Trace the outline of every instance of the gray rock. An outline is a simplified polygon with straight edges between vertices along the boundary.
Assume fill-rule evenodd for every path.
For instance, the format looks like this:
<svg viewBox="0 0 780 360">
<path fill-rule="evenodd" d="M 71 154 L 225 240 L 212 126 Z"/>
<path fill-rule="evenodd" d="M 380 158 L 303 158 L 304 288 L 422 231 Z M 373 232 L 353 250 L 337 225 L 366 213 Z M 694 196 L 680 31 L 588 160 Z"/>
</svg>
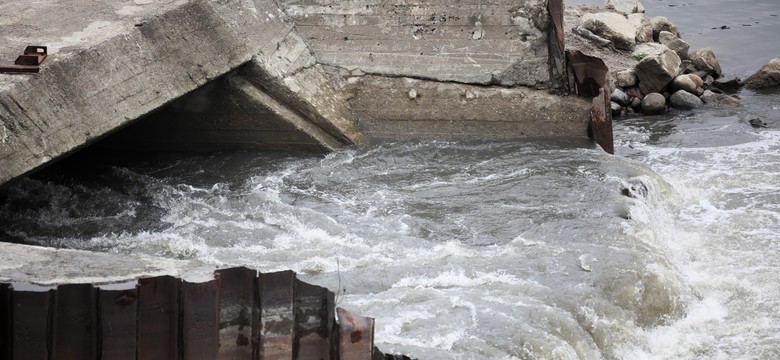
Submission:
<svg viewBox="0 0 780 360">
<path fill-rule="evenodd" d="M 641 104 L 641 108 L 643 113 L 648 115 L 661 114 L 666 111 L 666 100 L 662 94 L 656 93 L 650 93 L 642 100 Z"/>
<path fill-rule="evenodd" d="M 746 87 L 752 89 L 758 89 L 780 85 L 780 58 L 776 58 L 760 68 L 757 72 L 746 79 L 745 84 Z"/>
<path fill-rule="evenodd" d="M 680 58 L 684 60 L 688 58 L 688 52 L 690 48 L 689 44 L 682 40 L 676 35 L 668 31 L 661 31 L 659 34 L 659 42 L 677 53 Z"/>
<path fill-rule="evenodd" d="M 659 91 L 675 78 L 678 72 L 681 61 L 675 52 L 663 46 L 661 50 L 650 54 L 636 64 L 635 69 L 636 74 L 639 80 L 639 86 L 642 92 L 646 94 Z"/>
<path fill-rule="evenodd" d="M 629 21 L 637 30 L 636 40 L 638 43 L 653 42 L 653 30 L 652 25 L 649 18 L 646 14 L 642 13 L 634 13 L 627 16 Z"/>
<path fill-rule="evenodd" d="M 658 42 L 659 36 L 661 31 L 667 31 L 673 33 L 679 37 L 679 32 L 676 26 L 672 23 L 664 16 L 656 16 L 651 18 L 651 23 L 653 30 L 653 39 Z"/>
<path fill-rule="evenodd" d="M 689 54 L 689 57 L 693 63 L 699 70 L 704 71 L 715 78 L 720 77 L 722 73 L 720 65 L 711 48 L 705 48 L 701 49 L 698 49 Z"/>
<path fill-rule="evenodd" d="M 729 79 L 720 79 L 712 81 L 712 85 L 717 88 L 728 94 L 733 94 L 739 91 L 744 85 L 740 78 L 736 77 L 733 77 Z"/>
<path fill-rule="evenodd" d="M 586 29 L 601 37 L 612 41 L 616 48 L 628 50 L 632 50 L 636 43 L 636 28 L 630 23 L 626 17 L 620 14 L 611 13 L 595 13 L 587 14 L 582 17 L 582 26 Z"/>
<path fill-rule="evenodd" d="M 645 9 L 639 0 L 605 0 L 605 8 L 611 8 L 617 11 L 625 14 L 640 13 L 644 13 Z"/>
<path fill-rule="evenodd" d="M 638 98 L 632 98 L 631 107 L 632 108 L 635 110 L 640 110 L 642 105 L 642 100 Z"/>
<path fill-rule="evenodd" d="M 675 88 L 679 90 L 683 90 L 690 93 L 695 93 L 698 87 L 694 81 L 687 75 L 683 74 L 678 76 L 673 80 L 673 84 Z"/>
<path fill-rule="evenodd" d="M 669 48 L 661 44 L 655 43 L 643 43 L 637 45 L 632 53 L 632 57 L 637 60 L 641 60 L 651 54 L 658 52 L 664 51 Z"/>
<path fill-rule="evenodd" d="M 610 95 L 611 102 L 612 101 L 622 106 L 628 106 L 631 102 L 631 98 L 624 92 L 620 89 L 615 88 Z"/>
<path fill-rule="evenodd" d="M 703 103 L 701 99 L 695 95 L 689 92 L 683 90 L 679 90 L 670 96 L 670 105 L 675 108 L 680 109 L 693 109 L 701 107 Z"/>
<path fill-rule="evenodd" d="M 617 85 L 624 88 L 633 86 L 637 84 L 637 77 L 635 71 L 632 69 L 624 69 L 626 70 L 619 71 L 615 73 L 615 80 Z"/>
<path fill-rule="evenodd" d="M 709 105 L 716 106 L 737 107 L 741 105 L 740 101 L 735 97 L 723 94 L 716 93 L 709 90 L 705 90 L 701 96 L 701 100 L 705 103 Z"/>
<path fill-rule="evenodd" d="M 619 104 L 613 101 L 613 102 L 610 103 L 611 112 L 613 117 L 619 117 L 622 115 L 623 107 Z"/>
</svg>

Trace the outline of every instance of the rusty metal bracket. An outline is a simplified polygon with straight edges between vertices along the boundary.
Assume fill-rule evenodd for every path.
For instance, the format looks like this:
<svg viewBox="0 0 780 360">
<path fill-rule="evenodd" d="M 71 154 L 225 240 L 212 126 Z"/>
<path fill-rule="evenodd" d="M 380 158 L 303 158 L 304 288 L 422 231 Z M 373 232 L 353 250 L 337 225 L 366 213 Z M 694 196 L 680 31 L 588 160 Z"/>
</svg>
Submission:
<svg viewBox="0 0 780 360">
<path fill-rule="evenodd" d="M 0 73 L 38 73 L 40 69 L 40 64 L 44 61 L 48 54 L 46 46 L 27 46 L 23 52 L 23 54 L 18 57 L 13 65 L 0 65 Z"/>
</svg>

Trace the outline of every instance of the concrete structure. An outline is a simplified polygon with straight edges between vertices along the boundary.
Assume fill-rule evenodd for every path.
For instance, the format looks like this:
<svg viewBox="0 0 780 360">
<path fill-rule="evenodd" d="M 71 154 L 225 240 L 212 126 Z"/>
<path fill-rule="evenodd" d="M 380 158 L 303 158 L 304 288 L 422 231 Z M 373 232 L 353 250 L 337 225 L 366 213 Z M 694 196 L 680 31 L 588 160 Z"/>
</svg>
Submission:
<svg viewBox="0 0 780 360">
<path fill-rule="evenodd" d="M 49 54 L 38 75 L 0 75 L 0 185 L 116 132 L 121 135 L 106 141 L 107 146 L 204 151 L 234 147 L 276 148 L 321 152 L 378 138 L 397 138 L 424 137 L 520 138 L 530 136 L 586 136 L 590 102 L 581 99 L 549 95 L 566 92 L 560 28 L 561 2 L 536 0 L 519 4 L 503 1 L 368 1 L 348 2 L 320 0 L 291 1 L 119 0 L 96 4 L 73 0 L 58 0 L 47 2 L 5 1 L 0 6 L 0 60 L 9 63 L 28 45 L 48 45 Z"/>
</svg>

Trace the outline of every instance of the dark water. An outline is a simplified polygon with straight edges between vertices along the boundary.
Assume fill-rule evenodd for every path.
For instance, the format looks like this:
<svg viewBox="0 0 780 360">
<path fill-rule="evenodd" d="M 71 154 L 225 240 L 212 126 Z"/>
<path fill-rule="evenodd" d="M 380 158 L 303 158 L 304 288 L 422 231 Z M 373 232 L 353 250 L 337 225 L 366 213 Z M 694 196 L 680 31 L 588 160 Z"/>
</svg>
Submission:
<svg viewBox="0 0 780 360">
<path fill-rule="evenodd" d="M 107 162 L 91 157 L 81 158 L 0 191 L 1 240 L 92 250 L 202 260 L 221 266 L 244 265 L 266 271 L 294 269 L 306 280 L 337 290 L 339 306 L 377 318 L 376 337 L 382 350 L 409 353 L 423 359 L 780 359 L 780 270 L 776 262 L 780 253 L 780 91 L 744 92 L 742 109 L 711 109 L 616 121 L 616 157 L 580 141 L 501 143 L 435 141 L 396 143 L 341 150 L 323 157 L 278 153 L 235 152 L 201 156 L 172 155 Z M 769 1 L 700 1 L 652 1 L 645 4 L 651 14 L 665 14 L 680 27 L 686 41 L 714 47 L 726 73 L 748 73 L 767 61 L 780 46 L 776 4 Z M 759 117 L 769 127 L 754 129 L 748 121 Z M 758 24 L 742 26 L 752 16 Z M 710 29 L 725 24 L 730 30 Z"/>
</svg>

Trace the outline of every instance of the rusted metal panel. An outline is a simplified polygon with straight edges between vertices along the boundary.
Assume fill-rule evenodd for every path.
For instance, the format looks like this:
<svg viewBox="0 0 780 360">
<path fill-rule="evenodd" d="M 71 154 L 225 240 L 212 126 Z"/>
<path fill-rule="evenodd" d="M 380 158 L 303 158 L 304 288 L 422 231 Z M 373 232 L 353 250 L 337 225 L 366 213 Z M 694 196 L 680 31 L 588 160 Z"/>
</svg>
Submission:
<svg viewBox="0 0 780 360">
<path fill-rule="evenodd" d="M 569 65 L 572 69 L 575 76 L 575 87 L 576 93 L 584 97 L 590 98 L 598 96 L 600 88 L 608 88 L 607 74 L 609 70 L 603 60 L 599 58 L 587 55 L 578 50 L 574 51 L 566 51 L 567 60 Z"/>
<path fill-rule="evenodd" d="M 219 345 L 219 318 L 218 279 L 204 283 L 183 283 L 182 290 L 182 322 L 183 360 L 212 360 L 216 358 Z"/>
<path fill-rule="evenodd" d="M 339 345 L 339 360 L 360 360 L 371 359 L 374 346 L 374 319 L 372 318 L 354 315 L 341 308 L 337 308 L 338 323 Z"/>
<path fill-rule="evenodd" d="M 97 331 L 97 290 L 90 284 L 68 284 L 58 286 L 55 296 L 53 316 L 52 349 L 52 359 L 72 360 L 97 359 L 98 344 Z"/>
<path fill-rule="evenodd" d="M 614 154 L 614 146 L 612 122 L 612 116 L 610 106 L 610 101 L 609 92 L 604 88 L 600 89 L 599 95 L 593 98 L 593 103 L 591 113 L 592 117 L 591 126 L 591 130 L 592 136 L 596 143 L 600 145 L 604 151 L 610 154 Z"/>
<path fill-rule="evenodd" d="M 335 297 L 333 293 L 327 289 L 296 280 L 295 303 L 296 330 L 294 343 L 296 347 L 294 351 L 297 360 L 326 360 L 331 359 L 330 353 L 331 345 L 331 333 L 334 323 L 334 315 Z"/>
<path fill-rule="evenodd" d="M 0 360 L 11 360 L 11 338 L 12 330 L 11 323 L 11 298 L 12 288 L 10 284 L 0 284 Z"/>
<path fill-rule="evenodd" d="M 259 279 L 259 285 L 261 294 L 261 318 L 262 323 L 260 345 L 260 355 L 263 360 L 291 359 L 291 355 L 293 356 L 295 324 L 294 301 L 294 294 L 296 275 L 292 270 L 274 273 L 260 274 Z"/>
<path fill-rule="evenodd" d="M 136 360 L 138 292 L 135 284 L 107 289 L 101 288 L 98 295 L 101 345 L 101 360 Z"/>
<path fill-rule="evenodd" d="M 223 360 L 252 359 L 254 350 L 258 345 L 258 340 L 253 334 L 253 322 L 255 305 L 257 301 L 255 288 L 257 272 L 248 268 L 241 267 L 216 271 L 215 274 L 219 282 L 219 350 L 217 358 Z"/>
<path fill-rule="evenodd" d="M 139 279 L 137 355 L 138 359 L 149 360 L 174 360 L 179 359 L 179 343 L 180 339 L 179 332 L 180 326 L 179 315 L 179 293 L 181 280 L 168 276 Z"/>
<path fill-rule="evenodd" d="M 548 10 L 552 25 L 549 37 L 550 71 L 553 79 L 565 83 L 564 77 L 565 71 L 565 56 L 564 51 L 565 47 L 564 42 L 565 37 L 563 25 L 564 25 L 564 18 L 563 13 L 564 11 L 563 0 L 548 0 Z"/>
<path fill-rule="evenodd" d="M 51 302 L 54 291 L 33 286 L 24 286 L 25 290 L 17 290 L 23 288 L 17 284 L 12 296 L 12 319 L 13 323 L 12 350 L 12 360 L 30 360 L 48 359 L 51 351 L 49 339 L 49 328 L 51 321 Z"/>
<path fill-rule="evenodd" d="M 47 56 L 47 46 L 27 46 L 23 52 L 23 54 L 18 57 L 15 62 L 15 65 L 19 65 L 34 66 L 40 65 Z"/>
</svg>

